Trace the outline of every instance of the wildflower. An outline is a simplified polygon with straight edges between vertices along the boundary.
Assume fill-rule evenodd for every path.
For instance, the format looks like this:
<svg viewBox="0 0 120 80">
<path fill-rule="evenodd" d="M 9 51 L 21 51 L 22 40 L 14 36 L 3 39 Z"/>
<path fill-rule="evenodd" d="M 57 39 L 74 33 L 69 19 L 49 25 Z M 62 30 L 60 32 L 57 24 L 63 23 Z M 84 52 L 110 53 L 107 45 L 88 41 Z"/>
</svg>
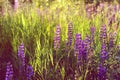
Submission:
<svg viewBox="0 0 120 80">
<path fill-rule="evenodd" d="M 91 43 L 92 42 L 94 41 L 94 37 L 96 28 L 92 26 L 91 28 L 90 26 L 90 30 L 92 37 Z"/>
<path fill-rule="evenodd" d="M 81 64 L 81 62 L 85 63 L 86 61 L 87 55 L 86 57 L 87 53 L 85 46 L 85 40 L 80 40 L 79 53 L 77 57 L 79 65 Z"/>
<path fill-rule="evenodd" d="M 106 25 L 103 25 L 101 28 L 100 35 L 100 39 L 102 43 L 106 43 L 107 39 L 107 34 Z"/>
<path fill-rule="evenodd" d="M 98 80 L 106 80 L 106 68 L 101 65 L 103 64 L 100 64 L 99 69 L 98 76 Z"/>
<path fill-rule="evenodd" d="M 22 66 L 25 66 L 25 59 L 24 48 L 24 44 L 22 42 L 18 49 L 18 57 L 20 61 Z"/>
<path fill-rule="evenodd" d="M 117 10 L 117 5 L 114 5 L 114 11 L 116 14 Z"/>
<path fill-rule="evenodd" d="M 87 51 L 90 49 L 91 45 L 91 43 L 90 36 L 86 35 L 86 37 L 84 41 L 85 45 L 86 52 Z"/>
<path fill-rule="evenodd" d="M 88 18 L 90 19 L 91 17 L 92 11 L 91 6 L 86 5 L 86 13 Z"/>
<path fill-rule="evenodd" d="M 86 47 L 85 40 L 82 40 L 81 45 L 80 51 L 80 55 L 82 55 L 82 61 L 85 62 L 86 62 L 87 55 L 87 51 Z M 78 57 L 79 57 L 79 56 L 78 55 Z"/>
<path fill-rule="evenodd" d="M 22 42 L 18 48 L 18 54 L 19 66 L 19 73 L 21 76 L 25 76 L 25 59 L 24 48 L 24 44 Z"/>
<path fill-rule="evenodd" d="M 76 37 L 74 46 L 74 50 L 75 56 L 79 54 L 79 51 L 81 43 L 81 34 L 76 34 Z"/>
<path fill-rule="evenodd" d="M 106 46 L 103 42 L 101 50 L 101 56 L 100 54 L 101 58 L 101 61 L 104 62 L 104 61 L 107 57 L 107 53 Z"/>
<path fill-rule="evenodd" d="M 68 45 L 71 46 L 72 42 L 73 31 L 73 27 L 72 23 L 69 23 L 68 26 Z"/>
<path fill-rule="evenodd" d="M 7 64 L 6 71 L 6 75 L 5 80 L 13 80 L 13 67 L 11 63 L 9 61 Z"/>
<path fill-rule="evenodd" d="M 111 48 L 114 46 L 114 37 L 116 37 L 111 34 L 113 33 L 110 33 L 109 45 L 110 49 Z"/>
<path fill-rule="evenodd" d="M 90 26 L 90 31 L 93 36 L 95 33 L 96 28 L 93 26 L 91 28 Z"/>
<path fill-rule="evenodd" d="M 18 8 L 19 3 L 18 0 L 14 0 L 14 5 L 13 6 L 15 12 Z"/>
<path fill-rule="evenodd" d="M 61 31 L 60 26 L 59 24 L 56 28 L 56 31 L 54 39 L 54 49 L 56 49 L 60 48 L 60 35 Z"/>
<path fill-rule="evenodd" d="M 111 14 L 113 15 L 109 17 L 108 20 L 108 25 L 111 25 L 114 21 L 115 23 L 115 14 Z"/>
<path fill-rule="evenodd" d="M 31 80 L 31 76 L 35 75 L 34 74 L 33 67 L 31 65 L 27 65 L 26 72 L 26 74 L 27 80 Z"/>
</svg>

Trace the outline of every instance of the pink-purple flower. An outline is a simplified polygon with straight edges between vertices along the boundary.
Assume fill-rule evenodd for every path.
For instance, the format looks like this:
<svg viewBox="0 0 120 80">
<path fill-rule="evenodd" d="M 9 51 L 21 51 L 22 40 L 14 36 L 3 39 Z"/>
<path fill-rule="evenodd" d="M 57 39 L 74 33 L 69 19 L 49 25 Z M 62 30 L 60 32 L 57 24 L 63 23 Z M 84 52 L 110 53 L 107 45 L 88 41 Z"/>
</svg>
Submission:
<svg viewBox="0 0 120 80">
<path fill-rule="evenodd" d="M 98 76 L 98 80 L 106 80 L 106 68 L 101 64 L 99 65 Z"/>
<path fill-rule="evenodd" d="M 60 48 L 60 38 L 61 30 L 60 25 L 57 25 L 55 34 L 54 39 L 54 48 L 55 50 Z"/>
<path fill-rule="evenodd" d="M 72 43 L 73 31 L 73 25 L 74 24 L 70 23 L 68 25 L 68 44 L 70 47 Z"/>
<path fill-rule="evenodd" d="M 18 0 L 14 0 L 14 5 L 13 6 L 15 12 L 17 10 L 19 5 L 19 1 Z"/>
<path fill-rule="evenodd" d="M 8 62 L 6 68 L 6 75 L 5 80 L 13 80 L 13 67 L 11 63 L 12 62 Z"/>
<path fill-rule="evenodd" d="M 76 38 L 74 44 L 74 54 L 76 57 L 79 53 L 81 42 L 81 34 L 76 34 Z"/>
<path fill-rule="evenodd" d="M 101 28 L 100 33 L 100 37 L 101 43 L 106 43 L 107 41 L 107 34 L 106 25 L 103 25 Z"/>
<path fill-rule="evenodd" d="M 26 70 L 26 74 L 27 80 L 31 80 L 31 78 L 34 74 L 34 71 L 32 66 L 31 65 L 27 65 Z"/>
</svg>

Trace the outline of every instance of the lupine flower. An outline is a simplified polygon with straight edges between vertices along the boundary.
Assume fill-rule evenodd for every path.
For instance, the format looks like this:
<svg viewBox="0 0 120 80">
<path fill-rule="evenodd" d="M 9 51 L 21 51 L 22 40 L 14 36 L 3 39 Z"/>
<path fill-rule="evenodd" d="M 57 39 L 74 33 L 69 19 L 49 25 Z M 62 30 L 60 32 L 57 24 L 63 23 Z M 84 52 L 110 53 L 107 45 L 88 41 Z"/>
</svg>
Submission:
<svg viewBox="0 0 120 80">
<path fill-rule="evenodd" d="M 31 80 L 31 76 L 35 75 L 34 74 L 33 67 L 29 65 L 27 65 L 26 72 L 26 74 L 27 80 Z"/>
<path fill-rule="evenodd" d="M 91 6 L 86 5 L 86 13 L 88 18 L 91 18 L 92 13 L 92 9 Z"/>
<path fill-rule="evenodd" d="M 14 5 L 13 6 L 15 12 L 18 8 L 19 2 L 18 0 L 14 0 Z"/>
<path fill-rule="evenodd" d="M 85 45 L 86 52 L 87 51 L 90 49 L 91 45 L 91 43 L 90 36 L 86 35 L 86 37 L 84 41 Z"/>
<path fill-rule="evenodd" d="M 72 43 L 73 31 L 73 27 L 72 23 L 69 23 L 68 26 L 68 44 L 70 47 Z"/>
<path fill-rule="evenodd" d="M 106 80 L 106 68 L 101 65 L 103 64 L 100 64 L 99 69 L 98 76 L 98 80 Z"/>
<path fill-rule="evenodd" d="M 106 46 L 103 42 L 101 50 L 101 56 L 100 54 L 101 58 L 101 61 L 104 62 L 104 61 L 107 57 L 107 53 Z"/>
<path fill-rule="evenodd" d="M 90 31 L 93 36 L 95 33 L 96 28 L 93 26 L 91 28 L 90 26 Z"/>
<path fill-rule="evenodd" d="M 108 25 L 111 25 L 115 20 L 115 14 L 112 15 L 112 16 L 108 18 Z"/>
<path fill-rule="evenodd" d="M 109 46 L 111 49 L 114 45 L 114 38 L 111 32 L 110 34 L 109 45 Z"/>
<path fill-rule="evenodd" d="M 24 49 L 24 45 L 25 44 L 21 43 L 18 49 L 18 57 L 21 62 L 21 65 L 24 66 L 25 66 L 25 58 Z"/>
<path fill-rule="evenodd" d="M 81 34 L 76 34 L 76 37 L 74 45 L 74 53 L 76 57 L 79 53 L 81 42 Z"/>
<path fill-rule="evenodd" d="M 100 3 L 97 9 L 97 12 L 101 12 L 104 11 L 104 7 L 105 7 L 103 3 Z"/>
<path fill-rule="evenodd" d="M 54 39 L 54 48 L 55 50 L 59 48 L 60 48 L 60 35 L 61 31 L 60 26 L 59 24 L 56 28 L 56 31 Z"/>
<path fill-rule="evenodd" d="M 23 74 L 25 71 L 25 59 L 24 48 L 24 44 L 22 42 L 18 48 L 18 53 L 19 65 L 19 71 L 20 75 L 24 75 Z"/>
<path fill-rule="evenodd" d="M 116 14 L 117 10 L 117 5 L 114 5 L 114 11 Z"/>
<path fill-rule="evenodd" d="M 7 64 L 6 71 L 6 75 L 5 80 L 13 80 L 13 67 L 11 63 L 9 61 Z"/>
<path fill-rule="evenodd" d="M 93 26 L 89 28 L 91 29 L 90 30 L 92 37 L 91 43 L 92 42 L 94 41 L 94 37 L 96 28 Z"/>
<path fill-rule="evenodd" d="M 106 25 L 103 25 L 101 28 L 100 35 L 100 39 L 102 43 L 106 43 L 107 39 L 107 34 Z"/>
<path fill-rule="evenodd" d="M 81 59 L 83 61 L 81 62 L 86 62 L 87 55 L 87 51 L 85 47 L 85 40 L 81 40 L 81 42 L 79 50 L 78 59 L 78 61 L 79 63 Z"/>
</svg>

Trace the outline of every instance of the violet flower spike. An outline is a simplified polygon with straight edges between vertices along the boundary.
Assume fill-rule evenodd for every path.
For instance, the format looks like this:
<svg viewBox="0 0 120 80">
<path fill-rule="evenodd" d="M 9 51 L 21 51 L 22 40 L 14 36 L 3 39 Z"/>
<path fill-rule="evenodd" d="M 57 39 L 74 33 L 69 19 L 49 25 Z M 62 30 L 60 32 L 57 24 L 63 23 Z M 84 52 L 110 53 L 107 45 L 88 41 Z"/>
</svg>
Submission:
<svg viewBox="0 0 120 80">
<path fill-rule="evenodd" d="M 106 25 L 103 25 L 101 28 L 100 35 L 100 39 L 102 43 L 106 43 L 107 35 Z"/>
<path fill-rule="evenodd" d="M 78 58 L 78 62 L 79 66 L 81 63 L 80 63 L 82 59 L 82 62 L 86 62 L 86 56 L 87 52 L 85 46 L 85 41 L 83 40 L 81 40 L 79 51 Z"/>
<path fill-rule="evenodd" d="M 92 36 L 92 38 L 91 42 L 94 42 L 94 37 L 96 29 L 95 27 L 90 27 L 90 31 Z"/>
<path fill-rule="evenodd" d="M 6 71 L 6 75 L 5 80 L 12 80 L 13 78 L 13 67 L 11 63 L 9 61 L 7 64 Z"/>
<path fill-rule="evenodd" d="M 68 45 L 71 46 L 72 42 L 73 30 L 73 25 L 74 24 L 70 23 L 68 25 Z"/>
<path fill-rule="evenodd" d="M 19 66 L 19 72 L 20 76 L 26 75 L 25 74 L 25 59 L 24 48 L 24 44 L 22 42 L 18 48 L 18 54 Z"/>
<path fill-rule="evenodd" d="M 84 40 L 85 44 L 86 51 L 88 51 L 91 47 L 91 41 L 90 36 L 86 35 L 86 39 Z"/>
<path fill-rule="evenodd" d="M 82 56 L 82 60 L 85 62 L 86 62 L 87 54 L 87 52 L 85 40 L 82 40 L 80 52 Z"/>
<path fill-rule="evenodd" d="M 26 72 L 26 74 L 27 80 L 31 80 L 31 78 L 34 74 L 33 67 L 31 65 L 27 65 Z"/>
<path fill-rule="evenodd" d="M 109 46 L 111 49 L 114 45 L 114 36 L 113 38 L 112 33 L 110 33 L 109 45 Z"/>
<path fill-rule="evenodd" d="M 76 57 L 79 53 L 79 51 L 81 43 L 81 34 L 76 34 L 76 37 L 74 45 L 74 53 Z"/>
<path fill-rule="evenodd" d="M 54 38 L 54 48 L 55 50 L 60 48 L 60 37 L 61 29 L 59 24 L 56 28 L 56 30 Z"/>
<path fill-rule="evenodd" d="M 91 28 L 90 26 L 90 31 L 93 36 L 94 36 L 96 29 L 93 25 Z"/>
<path fill-rule="evenodd" d="M 22 66 L 25 66 L 25 59 L 24 48 L 24 44 L 22 42 L 18 49 L 18 57 L 20 60 L 22 64 Z"/>
<path fill-rule="evenodd" d="M 101 50 L 101 60 L 104 64 L 104 61 L 107 57 L 107 53 L 106 46 L 103 42 Z"/>
<path fill-rule="evenodd" d="M 102 65 L 101 63 L 99 67 L 98 80 L 106 80 L 106 68 L 102 66 Z"/>
</svg>

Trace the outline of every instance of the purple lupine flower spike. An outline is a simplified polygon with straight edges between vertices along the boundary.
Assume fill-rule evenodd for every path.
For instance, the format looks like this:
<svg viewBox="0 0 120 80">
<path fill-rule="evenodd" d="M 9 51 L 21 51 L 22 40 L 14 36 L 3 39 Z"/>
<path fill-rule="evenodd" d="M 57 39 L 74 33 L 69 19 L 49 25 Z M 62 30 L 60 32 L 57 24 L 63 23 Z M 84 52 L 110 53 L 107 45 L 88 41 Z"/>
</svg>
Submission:
<svg viewBox="0 0 120 80">
<path fill-rule="evenodd" d="M 98 80 L 106 80 L 106 68 L 101 64 L 100 63 L 98 75 Z"/>
<path fill-rule="evenodd" d="M 9 61 L 7 64 L 6 71 L 6 75 L 5 80 L 13 80 L 13 67 L 11 63 Z"/>
<path fill-rule="evenodd" d="M 117 10 L 117 5 L 114 5 L 114 11 L 116 14 Z"/>
<path fill-rule="evenodd" d="M 94 35 L 95 33 L 96 28 L 93 26 L 91 27 L 90 28 L 91 34 Z"/>
<path fill-rule="evenodd" d="M 86 62 L 87 54 L 86 41 L 84 40 L 81 41 L 80 53 L 82 56 L 82 61 L 85 62 Z"/>
<path fill-rule="evenodd" d="M 80 40 L 79 52 L 78 57 L 78 62 L 80 66 L 81 62 L 80 64 L 81 60 L 85 62 L 86 60 L 86 52 L 87 52 L 85 48 L 85 40 Z"/>
<path fill-rule="evenodd" d="M 107 57 L 107 53 L 106 46 L 103 42 L 101 50 L 101 56 L 100 54 L 101 58 L 101 61 L 104 62 L 104 61 Z"/>
<path fill-rule="evenodd" d="M 26 72 L 26 74 L 27 80 L 31 80 L 31 76 L 35 75 L 34 74 L 33 67 L 31 65 L 27 65 Z"/>
<path fill-rule="evenodd" d="M 73 30 L 73 25 L 74 24 L 70 23 L 68 25 L 68 45 L 71 46 L 72 42 Z"/>
<path fill-rule="evenodd" d="M 100 39 L 102 43 L 106 43 L 107 41 L 107 34 L 106 25 L 103 25 L 101 28 L 100 35 Z"/>
<path fill-rule="evenodd" d="M 24 49 L 24 45 L 25 44 L 21 43 L 18 49 L 18 58 L 20 59 L 22 67 L 23 66 L 25 66 L 25 58 Z"/>
<path fill-rule="evenodd" d="M 109 45 L 110 48 L 112 48 L 114 44 L 114 36 L 113 38 L 112 33 L 110 33 Z"/>
<path fill-rule="evenodd" d="M 55 50 L 60 48 L 60 37 L 61 29 L 59 24 L 56 28 L 56 30 L 54 38 L 54 48 Z"/>
<path fill-rule="evenodd" d="M 21 76 L 25 76 L 25 59 L 24 48 L 24 44 L 22 42 L 18 48 L 18 54 L 19 66 L 19 75 Z"/>
<path fill-rule="evenodd" d="M 74 53 L 76 57 L 79 53 L 79 51 L 81 43 L 81 34 L 76 34 L 76 37 L 74 45 Z"/>
<path fill-rule="evenodd" d="M 113 15 L 109 17 L 108 21 L 108 25 L 111 25 L 114 21 L 115 23 L 115 14 L 116 13 L 112 14 Z"/>
<path fill-rule="evenodd" d="M 76 34 L 75 38 L 74 47 L 74 55 L 77 56 L 77 64 L 76 68 L 80 68 L 79 67 L 81 64 L 81 60 L 82 56 L 80 52 L 81 42 L 82 41 L 81 34 Z M 76 70 L 75 69 L 75 73 L 74 77 L 75 75 L 75 80 L 77 80 L 78 75 L 78 71 Z"/>
<path fill-rule="evenodd" d="M 84 40 L 86 52 L 87 51 L 91 48 L 91 43 L 90 36 L 86 35 L 86 39 Z"/>
</svg>

